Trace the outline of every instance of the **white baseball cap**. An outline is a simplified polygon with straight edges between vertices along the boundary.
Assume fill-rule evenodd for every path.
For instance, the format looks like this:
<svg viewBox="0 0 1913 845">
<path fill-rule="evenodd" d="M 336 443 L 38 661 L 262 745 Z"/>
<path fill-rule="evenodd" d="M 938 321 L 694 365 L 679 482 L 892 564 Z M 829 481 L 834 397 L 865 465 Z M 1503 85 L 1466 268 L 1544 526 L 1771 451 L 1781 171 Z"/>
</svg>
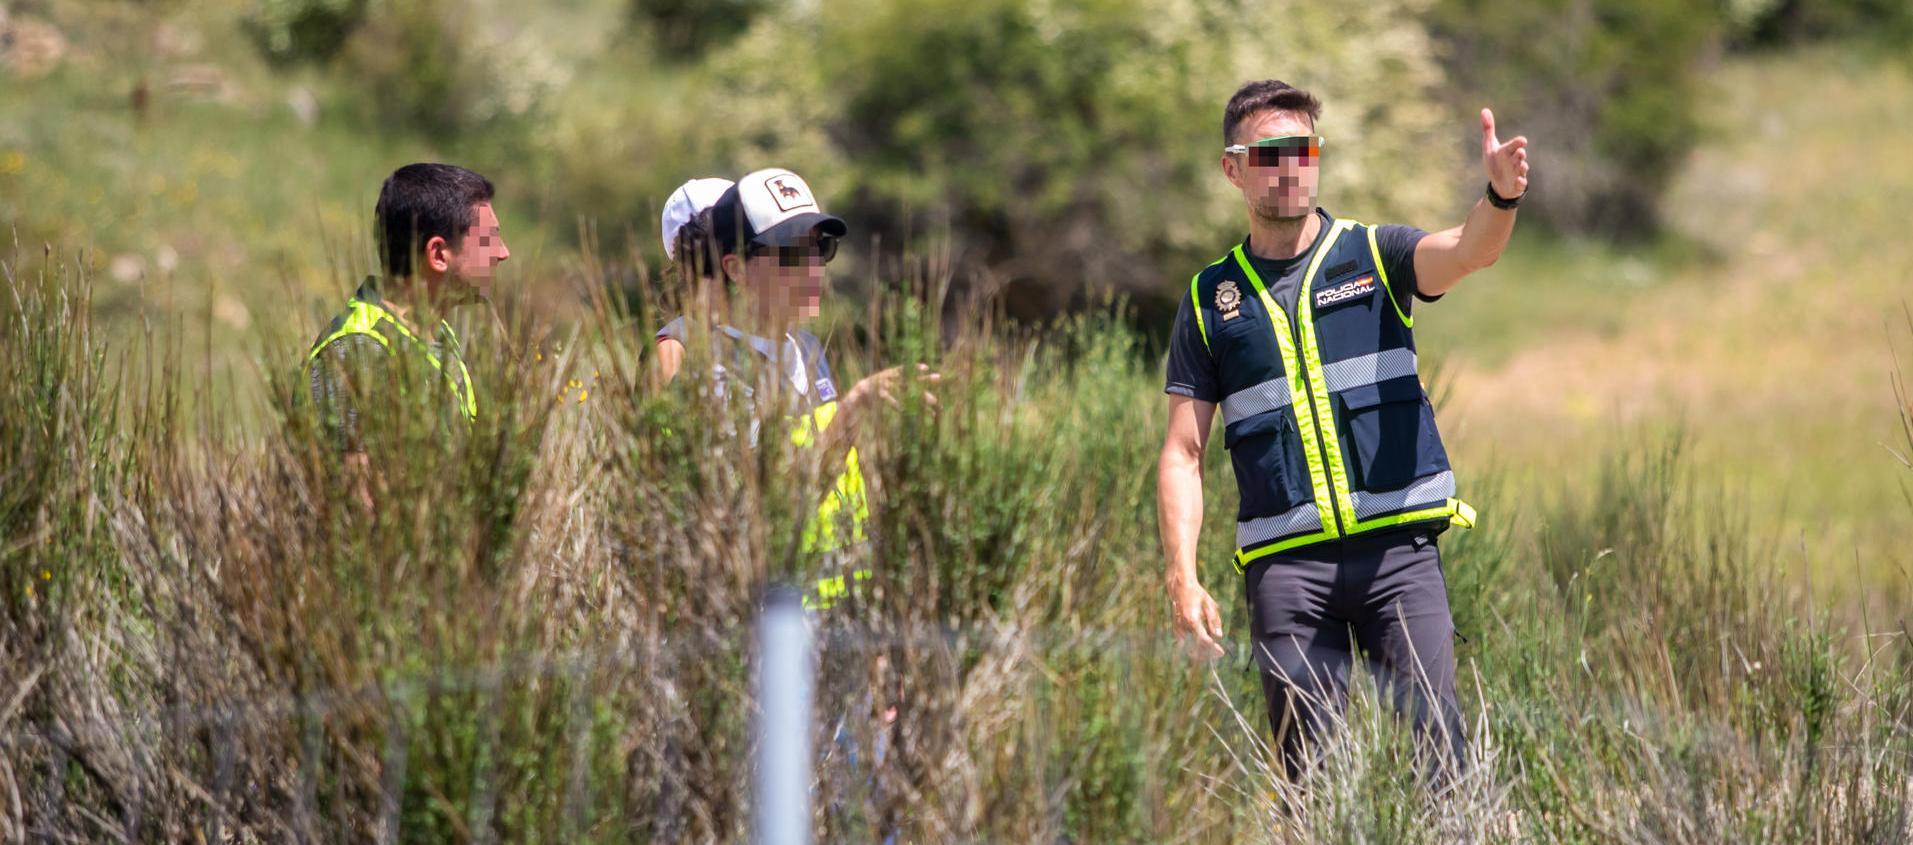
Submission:
<svg viewBox="0 0 1913 845">
<path fill-rule="evenodd" d="M 679 231 L 700 213 L 714 205 L 734 184 L 731 180 L 720 178 L 694 178 L 680 185 L 670 196 L 664 206 L 662 214 L 662 240 L 667 257 L 675 259 L 674 249 Z"/>
<path fill-rule="evenodd" d="M 798 175 L 787 169 L 773 168 L 753 172 L 743 177 L 718 199 L 712 211 L 713 231 L 721 249 L 728 253 L 745 243 L 761 246 L 785 246 L 801 244 L 816 235 L 842 239 L 847 233 L 847 225 L 842 219 L 823 212 L 808 184 Z"/>
</svg>

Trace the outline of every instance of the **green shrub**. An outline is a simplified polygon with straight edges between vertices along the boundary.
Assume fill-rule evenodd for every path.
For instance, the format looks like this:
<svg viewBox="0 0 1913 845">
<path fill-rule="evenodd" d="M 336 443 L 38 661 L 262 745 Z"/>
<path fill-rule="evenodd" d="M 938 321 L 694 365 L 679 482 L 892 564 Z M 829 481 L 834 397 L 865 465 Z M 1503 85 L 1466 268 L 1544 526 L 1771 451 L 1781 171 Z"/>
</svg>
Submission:
<svg viewBox="0 0 1913 845">
<path fill-rule="evenodd" d="M 243 20 L 242 25 L 261 53 L 270 61 L 280 64 L 329 61 L 337 55 L 352 34 L 366 19 L 369 0 L 256 0 L 252 13 Z"/>
<path fill-rule="evenodd" d="M 851 221 L 854 246 L 880 239 L 890 250 L 944 236 L 964 266 L 992 267 L 990 278 L 958 278 L 958 287 L 1009 288 L 1012 315 L 1039 322 L 1064 309 L 1100 301 L 1094 291 L 1124 293 L 1156 317 L 1188 278 L 1242 236 L 1241 200 L 1219 173 L 1221 111 L 1241 82 L 1275 76 L 1317 91 L 1327 102 L 1323 131 L 1335 139 L 1324 200 L 1339 213 L 1436 225 L 1437 213 L 1454 214 L 1451 165 L 1430 166 L 1428 150 L 1469 131 L 1471 111 L 1446 115 L 1431 103 L 1442 77 L 1416 15 L 1418 0 L 1348 6 L 1100 0 L 1087 4 L 954 0 L 856 0 L 758 15 L 743 34 L 714 48 L 696 65 L 660 69 L 612 62 L 619 80 L 566 94 L 584 108 L 565 108 L 548 137 L 559 182 L 584 204 L 564 211 L 648 227 L 659 198 L 685 177 L 785 165 L 807 176 L 831 209 Z"/>
<path fill-rule="evenodd" d="M 686 62 L 699 58 L 708 50 L 729 41 L 748 27 L 755 16 L 772 8 L 767 0 L 629 0 L 628 17 L 641 33 L 648 37 L 659 56 L 670 62 Z"/>
<path fill-rule="evenodd" d="M 0 606 L 0 681 L 19 704 L 0 712 L 0 770 L 22 800 L 0 803 L 0 836 L 45 832 L 75 839 L 729 841 L 749 833 L 751 623 L 764 585 L 817 573 L 795 538 L 828 477 L 816 453 L 735 438 L 744 408 L 709 391 L 695 342 L 679 389 L 653 390 L 644 375 L 652 315 L 626 313 L 600 277 L 584 325 L 525 360 L 482 324 L 461 330 L 482 404 L 475 424 L 445 412 L 445 387 L 409 357 L 391 358 L 390 387 L 365 396 L 373 513 L 311 411 L 298 348 L 265 350 L 276 427 L 250 432 L 215 412 L 180 422 L 185 376 L 177 366 L 127 370 L 89 333 L 83 288 L 57 273 L 0 304 L 0 456 L 5 604 Z M 819 620 L 817 831 L 823 839 L 937 841 L 1252 841 L 1280 825 L 1289 841 L 1897 841 L 1908 833 L 1913 717 L 1906 645 L 1790 598 L 1773 564 L 1777 547 L 1750 531 L 1733 500 L 1694 483 L 1678 450 L 1622 449 L 1598 484 L 1549 495 L 1474 482 L 1483 520 L 1512 521 L 1517 498 L 1547 530 L 1542 544 L 1500 527 L 1444 537 L 1459 619 L 1469 620 L 1461 676 L 1471 739 L 1466 777 L 1430 802 L 1407 737 L 1363 681 L 1318 773 L 1302 788 L 1274 781 L 1256 679 L 1240 646 L 1224 663 L 1192 667 L 1168 639 L 1155 534 L 1153 463 L 1163 419 L 1154 365 L 1115 308 L 1057 322 L 1038 337 L 1001 330 L 986 310 L 946 311 L 935 296 L 880 294 L 861 346 L 832 342 L 845 383 L 882 365 L 928 362 L 942 373 L 936 409 L 911 392 L 875 417 L 862 459 L 873 497 L 872 540 L 836 562 L 875 571 L 866 591 Z M 1233 497 L 1220 448 L 1208 455 L 1204 577 L 1244 640 L 1226 525 Z M 57 597 L 28 596 L 25 584 L 51 564 Z"/>
<path fill-rule="evenodd" d="M 1913 39 L 1913 7 L 1896 0 L 1740 0 L 1726 3 L 1738 42 L 1753 47 L 1780 47 L 1827 39 L 1846 39 L 1879 45 L 1904 56 L 1908 42 Z"/>
</svg>

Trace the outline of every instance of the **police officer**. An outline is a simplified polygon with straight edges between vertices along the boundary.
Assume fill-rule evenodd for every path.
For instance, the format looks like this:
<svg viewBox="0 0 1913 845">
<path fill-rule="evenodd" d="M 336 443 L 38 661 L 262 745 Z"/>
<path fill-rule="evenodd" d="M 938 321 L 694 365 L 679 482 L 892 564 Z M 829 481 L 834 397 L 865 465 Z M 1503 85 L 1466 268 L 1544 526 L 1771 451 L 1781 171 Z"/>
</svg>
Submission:
<svg viewBox="0 0 1913 845">
<path fill-rule="evenodd" d="M 475 420 L 480 406 L 454 332 L 441 318 L 455 306 L 488 300 L 495 266 L 511 257 L 492 204 L 492 182 L 468 169 L 446 164 L 418 163 L 398 168 L 383 183 L 375 209 L 374 235 L 384 274 L 367 278 L 310 348 L 306 361 L 313 397 L 344 454 L 348 468 L 360 471 L 359 496 L 369 508 L 371 501 L 363 472 L 369 463 L 361 433 L 360 399 L 392 381 L 393 358 L 402 356 L 443 381 L 456 415 Z"/>
<path fill-rule="evenodd" d="M 1321 157 L 1331 149 L 1315 131 L 1322 104 L 1306 91 L 1270 79 L 1242 85 L 1224 109 L 1221 172 L 1244 196 L 1249 237 L 1192 278 L 1173 325 L 1167 377 L 1169 423 L 1159 462 L 1159 517 L 1175 630 L 1198 657 L 1220 657 L 1223 632 L 1216 602 L 1198 581 L 1195 549 L 1203 514 L 1201 458 L 1218 405 L 1239 493 L 1233 562 L 1244 580 L 1255 658 L 1287 776 L 1299 779 L 1329 717 L 1344 704 L 1350 668 L 1359 653 L 1398 712 L 1410 715 L 1437 764 L 1464 747 L 1456 699 L 1452 622 L 1436 536 L 1451 525 L 1473 525 L 1474 511 L 1457 497 L 1456 482 L 1418 373 L 1412 311 L 1416 300 L 1434 301 L 1469 274 L 1493 264 L 1508 241 L 1527 182 L 1527 139 L 1498 140 L 1491 111 L 1480 112 L 1486 189 L 1461 226 L 1437 232 L 1335 218 L 1317 205 Z"/>
</svg>

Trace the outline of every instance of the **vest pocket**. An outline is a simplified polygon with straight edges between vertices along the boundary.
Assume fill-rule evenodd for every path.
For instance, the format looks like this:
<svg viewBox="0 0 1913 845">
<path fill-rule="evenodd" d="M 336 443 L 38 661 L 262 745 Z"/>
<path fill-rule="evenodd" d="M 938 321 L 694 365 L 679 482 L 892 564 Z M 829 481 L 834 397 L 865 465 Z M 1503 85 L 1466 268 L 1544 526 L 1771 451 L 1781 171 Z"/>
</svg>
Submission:
<svg viewBox="0 0 1913 845">
<path fill-rule="evenodd" d="M 1240 492 L 1240 516 L 1244 518 L 1277 515 L 1312 500 L 1311 484 L 1301 452 L 1301 444 L 1293 408 L 1283 407 L 1256 414 L 1225 428 L 1225 447 L 1229 450 Z"/>
<path fill-rule="evenodd" d="M 1341 392 L 1343 448 L 1351 452 L 1350 467 L 1362 491 L 1389 491 L 1407 487 L 1414 481 L 1449 469 L 1448 459 L 1435 426 L 1433 411 L 1417 380 L 1411 376 L 1352 388 Z"/>
</svg>

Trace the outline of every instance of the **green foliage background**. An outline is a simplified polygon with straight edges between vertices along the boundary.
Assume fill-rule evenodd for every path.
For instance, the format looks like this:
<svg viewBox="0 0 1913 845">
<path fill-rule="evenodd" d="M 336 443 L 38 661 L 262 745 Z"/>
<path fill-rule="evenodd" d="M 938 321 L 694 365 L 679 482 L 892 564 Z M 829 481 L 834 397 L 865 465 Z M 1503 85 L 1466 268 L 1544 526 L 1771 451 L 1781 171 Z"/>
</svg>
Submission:
<svg viewBox="0 0 1913 845">
<path fill-rule="evenodd" d="M 875 762 L 820 771 L 819 835 L 831 839 L 1118 841 L 1894 841 L 1908 836 L 1906 581 L 1906 397 L 1889 389 L 1913 247 L 1898 235 L 1913 191 L 1904 10 L 1880 2 L 1496 3 L 966 2 L 685 5 L 597 0 L 523 6 L 477 0 L 17 2 L 0 67 L 0 224 L 8 232 L 0 335 L 0 838 L 346 838 L 661 841 L 741 838 L 748 817 L 745 625 L 764 580 L 803 572 L 790 541 L 813 474 L 786 456 L 657 432 L 729 412 L 650 393 L 637 375 L 667 298 L 654 282 L 656 201 L 684 178 L 781 164 L 802 171 L 866 235 L 833 270 L 832 308 L 819 326 L 846 374 L 926 359 L 945 372 L 943 414 L 900 409 L 873 450 L 883 574 L 825 693 Z M 1507 257 L 1419 320 L 1424 349 L 1454 364 L 1441 419 L 1490 528 L 1445 537 L 1480 775 L 1450 801 L 1422 803 L 1389 720 L 1360 705 L 1324 781 L 1301 797 L 1268 779 L 1252 675 L 1189 666 L 1167 640 L 1152 509 L 1162 313 L 1191 272 L 1240 236 L 1239 206 L 1212 170 L 1222 101 L 1239 81 L 1271 75 L 1324 95 L 1331 207 L 1365 219 L 1448 226 L 1474 198 L 1477 107 L 1537 139 L 1538 192 Z M 418 159 L 455 160 L 495 176 L 512 246 L 498 316 L 470 315 L 490 416 L 470 432 L 404 423 L 432 391 L 395 398 L 389 517 L 368 525 L 354 513 L 289 365 L 372 261 L 363 235 L 379 177 Z M 1205 576 L 1242 636 L 1220 520 L 1234 505 L 1217 452 L 1211 455 Z M 920 293 L 942 283 L 1001 293 L 980 305 Z M 60 60 L 32 59 L 45 25 L 65 39 Z M 894 731 L 871 689 L 907 703 Z M 1802 182 L 1841 213 L 1802 211 Z"/>
</svg>

